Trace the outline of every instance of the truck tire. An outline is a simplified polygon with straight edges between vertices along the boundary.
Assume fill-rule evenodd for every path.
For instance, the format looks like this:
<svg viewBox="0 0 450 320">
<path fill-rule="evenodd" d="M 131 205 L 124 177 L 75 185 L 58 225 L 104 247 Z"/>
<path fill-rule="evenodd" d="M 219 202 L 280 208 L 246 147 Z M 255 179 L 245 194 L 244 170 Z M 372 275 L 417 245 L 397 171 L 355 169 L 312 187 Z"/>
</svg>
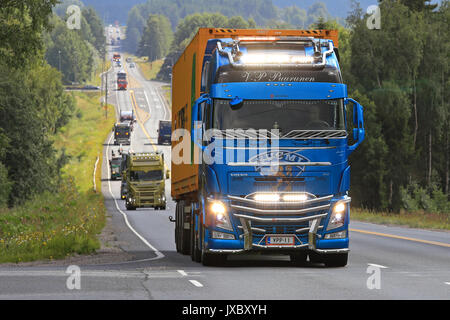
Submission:
<svg viewBox="0 0 450 320">
<path fill-rule="evenodd" d="M 227 257 L 227 255 L 223 254 L 213 254 L 202 251 L 202 262 L 203 266 L 222 266 L 226 263 Z"/>
<path fill-rule="evenodd" d="M 185 255 L 191 254 L 190 253 L 190 229 L 184 229 L 185 218 L 186 216 L 184 212 L 185 201 L 180 201 L 180 223 L 179 225 L 180 229 L 179 231 L 180 235 L 179 239 L 181 240 L 180 245 L 180 252 Z"/>
<path fill-rule="evenodd" d="M 307 253 L 305 252 L 298 252 L 290 254 L 290 258 L 292 263 L 296 265 L 304 265 L 307 259 Z"/>
<path fill-rule="evenodd" d="M 199 248 L 199 243 L 197 235 L 195 229 L 195 222 L 198 218 L 199 217 L 195 216 L 191 219 L 191 260 L 195 262 L 200 262 L 201 260 L 201 252 Z"/>
<path fill-rule="evenodd" d="M 203 243 L 201 253 L 201 261 L 203 266 L 221 266 L 225 264 L 227 259 L 227 254 L 211 253 L 206 252 L 205 246 L 204 243 L 204 236 L 205 232 L 203 224 L 201 227 L 201 236 L 200 240 Z"/>
<path fill-rule="evenodd" d="M 323 258 L 326 267 L 344 267 L 347 265 L 348 261 L 348 253 L 341 253 L 337 254 L 329 254 L 324 256 L 324 260 Z"/>
<path fill-rule="evenodd" d="M 181 243 L 179 235 L 180 234 L 179 229 L 180 229 L 179 225 L 181 220 L 179 212 L 179 204 L 178 200 L 176 204 L 175 215 L 175 220 L 176 218 L 175 225 L 175 237 L 176 251 L 179 253 L 181 253 L 180 243 Z"/>
<path fill-rule="evenodd" d="M 323 257 L 319 254 L 316 252 L 310 252 L 308 256 L 309 256 L 309 261 L 312 263 L 323 263 L 324 261 L 323 262 Z"/>
<path fill-rule="evenodd" d="M 130 205 L 128 201 L 126 201 L 125 205 L 127 210 L 136 210 L 136 207 L 135 207 L 131 205 Z"/>
</svg>

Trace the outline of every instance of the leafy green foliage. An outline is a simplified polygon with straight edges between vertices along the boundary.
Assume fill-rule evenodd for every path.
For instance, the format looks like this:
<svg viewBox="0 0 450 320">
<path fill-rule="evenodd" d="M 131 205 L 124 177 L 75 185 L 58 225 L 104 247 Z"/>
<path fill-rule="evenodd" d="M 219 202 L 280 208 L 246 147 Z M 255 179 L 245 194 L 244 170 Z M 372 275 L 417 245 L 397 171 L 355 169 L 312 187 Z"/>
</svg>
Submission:
<svg viewBox="0 0 450 320">
<path fill-rule="evenodd" d="M 251 22 L 252 29 L 258 25 L 263 25 L 271 19 L 277 19 L 277 8 L 273 5 L 271 0 L 249 0 L 245 1 L 235 0 L 166 0 L 150 0 L 143 4 L 137 5 L 130 10 L 127 23 L 127 30 L 125 46 L 128 51 L 133 53 L 137 50 L 139 41 L 144 29 L 146 22 L 146 18 L 151 14 L 158 14 L 166 16 L 170 21 L 172 29 L 176 28 L 181 20 L 191 15 L 207 13 L 220 13 L 220 15 L 215 15 L 209 17 L 213 19 L 219 19 L 208 21 L 213 25 L 219 27 L 231 27 L 236 28 L 245 27 L 247 21 Z M 140 36 L 136 38 L 136 31 L 138 31 Z M 224 19 L 231 16 L 232 20 Z M 189 37 L 183 35 L 183 39 Z M 193 31 L 190 28 L 188 32 Z"/>
<path fill-rule="evenodd" d="M 67 122 L 73 109 L 73 101 L 64 94 L 58 71 L 45 65 L 36 67 L 30 71 L 11 71 L 0 76 L 0 113 L 2 121 L 0 125 L 9 142 L 5 150 L 4 164 L 8 171 L 9 180 L 13 182 L 9 200 L 10 205 L 20 203 L 38 193 L 47 190 L 53 190 L 57 181 L 58 173 L 56 163 L 57 159 L 51 141 L 51 135 Z"/>
<path fill-rule="evenodd" d="M 444 88 L 448 85 L 448 65 L 449 53 L 448 24 L 449 10 L 448 1 L 444 1 L 438 11 L 432 12 L 425 6 L 417 6 L 410 2 L 406 5 L 394 0 L 385 0 L 380 4 L 381 12 L 381 30 L 369 30 L 366 26 L 366 16 L 362 14 L 362 10 L 358 8 L 349 16 L 348 21 L 352 29 L 348 44 L 351 49 L 343 54 L 343 73 L 351 88 L 356 89 L 371 101 L 368 109 L 364 102 L 366 123 L 366 140 L 361 147 L 352 157 L 352 194 L 357 203 L 367 208 L 397 211 L 401 209 L 411 210 L 440 211 L 447 205 L 443 199 L 448 196 L 449 130 L 449 113 L 448 94 Z M 415 1 L 416 5 L 427 1 Z"/>
<path fill-rule="evenodd" d="M 51 13 L 52 7 L 58 0 L 25 0 L 21 1 L 9 0 L 2 0 L 0 8 L 0 61 L 7 66 L 15 68 L 20 68 L 26 66 L 31 60 L 35 61 L 40 57 L 40 53 L 43 48 L 41 38 L 42 33 L 48 26 L 48 17 Z"/>
<path fill-rule="evenodd" d="M 87 8 L 83 9 L 82 14 L 83 17 L 86 21 L 90 29 L 93 38 L 90 42 L 95 48 L 102 56 L 105 54 L 105 46 L 106 38 L 104 34 L 104 26 L 102 21 L 95 11 L 91 6 Z"/>
<path fill-rule="evenodd" d="M 212 28 L 224 27 L 227 28 L 244 28 L 242 29 L 254 28 L 254 20 L 245 21 L 242 17 L 236 16 L 229 18 L 219 13 L 204 13 L 200 14 L 196 14 L 190 15 L 180 21 L 180 22 L 176 29 L 174 36 L 172 48 L 167 56 L 161 69 L 157 76 L 157 80 L 170 81 L 171 68 L 178 58 L 180 54 L 196 34 L 199 28 L 205 27 Z"/>
<path fill-rule="evenodd" d="M 95 53 L 89 45 L 89 42 L 84 40 L 80 31 L 75 30 L 71 30 L 67 28 L 64 21 L 55 16 L 51 19 L 54 26 L 47 43 L 46 59 L 50 65 L 57 69 L 61 67 L 61 71 L 63 75 L 63 80 L 65 83 L 78 82 L 84 82 L 90 78 L 94 67 L 94 61 L 93 57 Z"/>
<path fill-rule="evenodd" d="M 154 61 L 162 58 L 168 53 L 173 36 L 169 20 L 165 16 L 159 15 L 150 15 L 147 21 L 147 24 L 144 30 L 144 32 L 139 45 L 139 49 L 138 53 L 142 56 L 148 56 L 150 61 Z"/>
</svg>

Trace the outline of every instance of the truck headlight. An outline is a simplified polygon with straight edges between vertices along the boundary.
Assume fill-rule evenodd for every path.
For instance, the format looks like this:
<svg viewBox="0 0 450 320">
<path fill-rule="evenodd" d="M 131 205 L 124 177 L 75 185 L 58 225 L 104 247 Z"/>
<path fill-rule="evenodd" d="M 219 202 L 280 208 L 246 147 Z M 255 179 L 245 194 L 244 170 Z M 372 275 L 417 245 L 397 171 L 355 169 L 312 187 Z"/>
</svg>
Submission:
<svg viewBox="0 0 450 320">
<path fill-rule="evenodd" d="M 213 213 L 215 224 L 215 226 L 218 227 L 229 230 L 233 230 L 227 211 L 226 207 L 222 202 L 218 201 L 213 201 L 209 206 L 209 210 L 212 215 Z"/>
<path fill-rule="evenodd" d="M 334 205 L 333 210 L 328 223 L 327 230 L 335 229 L 343 226 L 345 221 L 345 212 L 347 207 L 346 203 L 342 202 L 338 202 Z"/>
</svg>

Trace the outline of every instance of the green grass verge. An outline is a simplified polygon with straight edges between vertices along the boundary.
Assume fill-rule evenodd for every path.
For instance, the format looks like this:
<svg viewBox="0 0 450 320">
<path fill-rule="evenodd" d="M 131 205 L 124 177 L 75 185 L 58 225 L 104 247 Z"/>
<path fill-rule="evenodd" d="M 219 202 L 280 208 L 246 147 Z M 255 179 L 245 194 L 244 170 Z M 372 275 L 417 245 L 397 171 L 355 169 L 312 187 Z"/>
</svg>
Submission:
<svg viewBox="0 0 450 320">
<path fill-rule="evenodd" d="M 368 222 L 387 225 L 397 225 L 415 228 L 427 229 L 446 230 L 450 230 L 450 213 L 426 213 L 422 212 L 410 213 L 397 213 L 377 212 L 355 208 L 351 208 L 351 219 L 355 220 Z"/>
<path fill-rule="evenodd" d="M 171 93 L 172 93 L 170 85 L 165 85 L 161 87 L 161 88 L 163 92 L 164 97 L 168 103 L 170 110 L 172 107 L 172 97 Z"/>
<path fill-rule="evenodd" d="M 164 62 L 164 60 L 157 60 L 150 63 L 151 62 L 145 62 L 141 60 L 137 60 L 136 62 L 139 66 L 144 76 L 147 80 L 155 80 L 157 75 L 161 68 Z"/>
<path fill-rule="evenodd" d="M 115 120 L 114 109 L 109 105 L 109 118 L 105 119 L 105 112 L 100 107 L 99 101 L 100 93 L 92 93 L 74 93 L 77 103 L 78 111 L 68 125 L 63 128 L 55 138 L 55 147 L 60 150 L 64 149 L 70 160 L 63 169 L 62 181 L 58 190 L 54 193 L 46 192 L 29 201 L 24 206 L 0 210 L 0 263 L 11 262 L 20 262 L 49 259 L 59 259 L 76 253 L 81 254 L 92 253 L 100 247 L 98 235 L 104 227 L 106 210 L 101 192 L 101 165 L 97 167 L 96 177 L 97 193 L 93 192 L 93 168 L 98 155 L 100 165 L 102 161 L 102 153 L 103 143 Z"/>
<path fill-rule="evenodd" d="M 107 54 L 104 65 L 102 60 L 97 62 L 97 66 L 92 76 L 92 79 L 85 84 L 87 84 L 91 85 L 98 86 L 100 87 L 102 82 L 101 75 L 102 72 L 109 70 L 111 66 L 111 62 L 108 57 Z"/>
</svg>

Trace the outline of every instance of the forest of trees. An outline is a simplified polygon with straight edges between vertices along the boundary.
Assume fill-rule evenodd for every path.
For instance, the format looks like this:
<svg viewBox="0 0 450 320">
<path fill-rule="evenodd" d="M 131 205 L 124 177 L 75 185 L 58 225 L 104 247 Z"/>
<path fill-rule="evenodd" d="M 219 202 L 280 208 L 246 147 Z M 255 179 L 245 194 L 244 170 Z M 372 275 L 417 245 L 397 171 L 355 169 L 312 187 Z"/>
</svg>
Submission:
<svg viewBox="0 0 450 320">
<path fill-rule="evenodd" d="M 331 17 L 324 3 L 317 2 L 308 7 L 306 10 L 293 6 L 287 8 L 281 9 L 274 5 L 271 0 L 249 0 L 245 1 L 235 0 L 148 0 L 146 3 L 137 5 L 132 8 L 128 14 L 126 39 L 124 44 L 126 49 L 130 52 L 135 53 L 138 49 L 138 45 L 142 36 L 150 14 L 165 15 L 169 20 L 174 31 L 179 24 L 181 20 L 190 15 L 206 13 L 219 13 L 229 18 L 238 16 L 246 20 L 255 22 L 255 26 L 283 27 L 296 28 L 305 28 L 315 21 L 321 16 L 327 19 Z"/>
<path fill-rule="evenodd" d="M 381 30 L 369 30 L 366 25 L 366 17 L 361 9 L 356 9 L 348 18 L 350 30 L 346 62 L 343 68 L 343 74 L 352 95 L 364 102 L 367 132 L 366 139 L 361 148 L 352 157 L 352 194 L 357 203 L 368 208 L 415 211 L 417 210 L 449 212 L 449 148 L 450 113 L 449 98 L 449 30 L 450 8 L 449 1 L 443 1 L 439 8 L 422 0 L 385 0 L 380 3 L 381 17 Z"/>
<path fill-rule="evenodd" d="M 54 10 L 54 14 L 50 19 L 51 31 L 44 33 L 44 39 L 46 50 L 45 57 L 48 63 L 53 67 L 61 71 L 63 75 L 63 83 L 68 84 L 75 82 L 81 83 L 90 79 L 97 63 L 105 54 L 105 43 L 106 39 L 104 33 L 103 21 L 99 17 L 94 9 L 90 7 L 84 7 L 80 1 L 76 0 L 66 0 L 56 6 Z M 79 5 L 82 9 L 81 22 L 79 30 L 71 30 L 67 28 L 66 23 L 67 18 L 66 13 L 67 7 L 71 4 Z"/>
<path fill-rule="evenodd" d="M 65 153 L 57 153 L 53 146 L 53 136 L 68 122 L 75 111 L 75 102 L 71 95 L 64 93 L 63 82 L 87 80 L 92 72 L 92 53 L 103 50 L 104 39 L 102 22 L 91 8 L 83 8 L 82 30 L 69 30 L 62 19 L 52 12 L 57 0 L 34 0 L 12 1 L 7 0 L 2 2 L 0 9 L 0 20 L 3 24 L 0 33 L 0 207 L 18 205 L 42 192 L 56 190 L 60 179 L 60 169 L 64 166 L 66 159 Z M 61 74 L 59 70 L 59 55 L 61 59 Z M 65 9 L 60 12 L 64 18 Z"/>
</svg>

